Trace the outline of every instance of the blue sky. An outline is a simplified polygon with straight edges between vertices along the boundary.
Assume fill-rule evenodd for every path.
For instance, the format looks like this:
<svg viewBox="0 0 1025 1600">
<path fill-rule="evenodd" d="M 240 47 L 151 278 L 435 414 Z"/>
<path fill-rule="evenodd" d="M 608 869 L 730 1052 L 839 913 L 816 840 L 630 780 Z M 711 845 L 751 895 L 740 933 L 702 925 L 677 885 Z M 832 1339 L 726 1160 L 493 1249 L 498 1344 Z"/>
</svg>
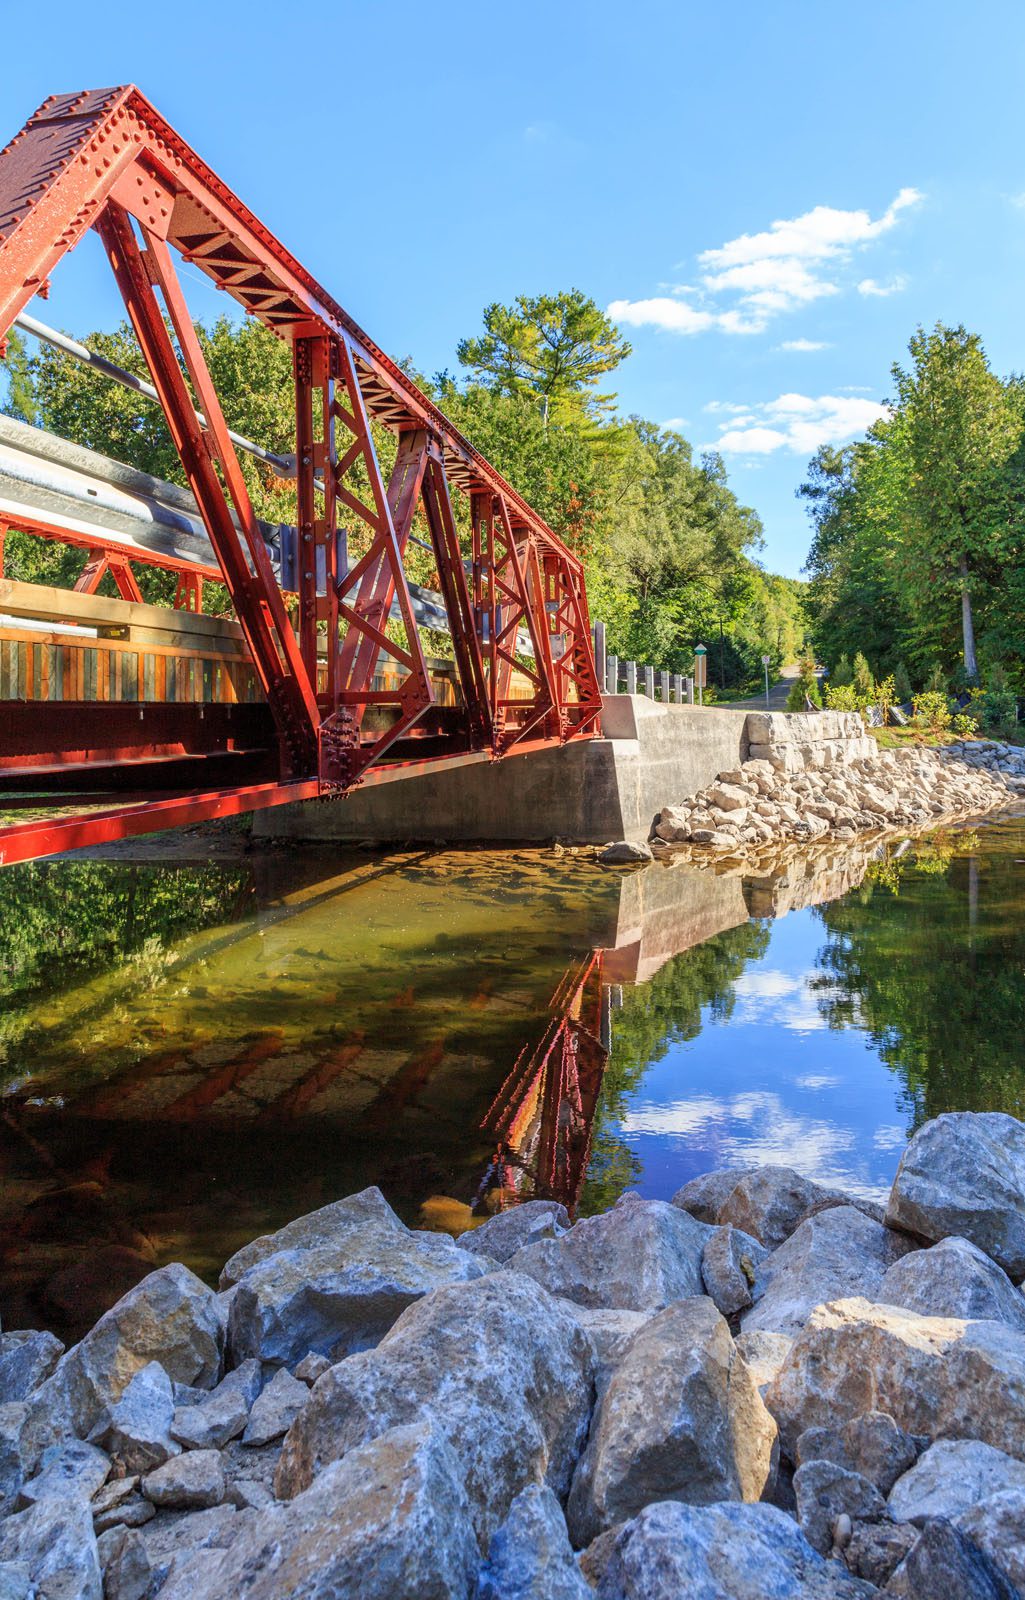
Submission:
<svg viewBox="0 0 1025 1600">
<path fill-rule="evenodd" d="M 132 80 L 384 347 L 429 372 L 453 364 L 457 339 L 477 329 L 486 302 L 576 285 L 617 312 L 635 350 L 616 378 L 622 409 L 679 425 L 696 446 L 722 445 L 735 489 L 764 519 L 767 566 L 797 575 L 808 547 L 807 522 L 794 493 L 814 446 L 860 433 L 889 391 L 889 368 L 918 322 L 962 321 L 981 334 L 997 371 L 1025 367 L 1022 308 L 1025 285 L 1025 6 L 988 0 L 970 9 L 949 0 L 864 0 L 856 9 L 795 0 L 717 5 L 519 0 L 516 5 L 423 7 L 400 0 L 235 8 L 179 0 L 173 9 L 51 3 L 5 8 L 5 137 L 50 93 Z M 97 251 L 83 246 L 56 277 L 50 306 L 35 310 L 77 333 L 115 322 L 120 308 Z M 225 303 L 208 284 L 186 278 L 194 315 L 211 318 Z"/>
</svg>

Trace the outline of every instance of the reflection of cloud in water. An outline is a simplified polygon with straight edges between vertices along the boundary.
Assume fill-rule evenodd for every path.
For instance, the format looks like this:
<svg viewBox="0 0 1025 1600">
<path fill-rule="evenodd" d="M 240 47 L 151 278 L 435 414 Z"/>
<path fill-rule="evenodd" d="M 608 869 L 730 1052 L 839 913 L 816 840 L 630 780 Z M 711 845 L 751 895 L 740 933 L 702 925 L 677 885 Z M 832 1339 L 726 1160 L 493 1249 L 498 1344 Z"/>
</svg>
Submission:
<svg viewBox="0 0 1025 1600">
<path fill-rule="evenodd" d="M 619 1123 L 624 1136 L 674 1137 L 704 1144 L 714 1155 L 714 1166 L 781 1165 L 792 1167 L 809 1179 L 827 1186 L 841 1186 L 860 1196 L 878 1198 L 886 1192 L 865 1181 L 850 1161 L 857 1142 L 853 1131 L 822 1119 L 797 1113 L 773 1092 L 752 1092 L 720 1098 L 703 1095 L 665 1105 L 647 1104 L 634 1105 Z"/>
<path fill-rule="evenodd" d="M 881 1125 L 875 1132 L 872 1143 L 877 1150 L 887 1151 L 903 1147 L 907 1141 L 908 1136 L 904 1128 L 896 1125 Z"/>
<path fill-rule="evenodd" d="M 812 1074 L 799 1077 L 794 1080 L 796 1087 L 811 1091 L 817 1091 L 828 1088 L 840 1087 L 842 1081 L 839 1077 L 823 1074 Z"/>
<path fill-rule="evenodd" d="M 777 969 L 746 971 L 735 980 L 733 990 L 739 1002 L 731 1020 L 734 1025 L 758 1025 L 775 1024 L 791 1031 L 804 1033 L 823 1029 L 828 1025 L 820 1010 L 819 994 L 812 989 L 812 979 L 819 976 L 813 968 L 804 973 L 790 974 Z"/>
</svg>

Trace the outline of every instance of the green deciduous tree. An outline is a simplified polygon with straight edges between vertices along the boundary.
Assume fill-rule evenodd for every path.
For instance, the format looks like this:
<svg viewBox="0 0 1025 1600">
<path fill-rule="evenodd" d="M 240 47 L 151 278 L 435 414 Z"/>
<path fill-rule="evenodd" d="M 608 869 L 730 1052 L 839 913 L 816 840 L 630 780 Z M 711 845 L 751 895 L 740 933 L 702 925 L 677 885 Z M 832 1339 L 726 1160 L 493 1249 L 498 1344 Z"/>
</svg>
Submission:
<svg viewBox="0 0 1025 1600">
<path fill-rule="evenodd" d="M 552 415 L 597 415 L 611 403 L 612 396 L 597 394 L 598 383 L 630 354 L 630 346 L 614 323 L 582 292 L 576 289 L 552 295 L 518 296 L 512 307 L 493 303 L 484 309 L 484 334 L 459 341 L 457 356 L 478 381 L 502 394 L 533 396 L 538 401 L 546 424 Z"/>
</svg>

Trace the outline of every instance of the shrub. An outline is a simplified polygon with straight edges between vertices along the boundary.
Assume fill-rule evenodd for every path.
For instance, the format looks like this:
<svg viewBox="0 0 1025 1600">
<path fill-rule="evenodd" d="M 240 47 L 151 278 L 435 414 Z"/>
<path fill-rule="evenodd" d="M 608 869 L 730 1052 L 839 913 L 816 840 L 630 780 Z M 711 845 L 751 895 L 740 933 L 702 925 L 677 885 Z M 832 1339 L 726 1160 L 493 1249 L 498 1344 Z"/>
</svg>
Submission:
<svg viewBox="0 0 1025 1600">
<path fill-rule="evenodd" d="M 927 690 L 916 696 L 913 703 L 915 725 L 936 735 L 950 728 L 951 717 L 946 694 Z"/>
<path fill-rule="evenodd" d="M 978 723 L 975 717 L 966 713 L 958 713 L 953 716 L 952 725 L 954 732 L 963 737 L 973 736 L 978 730 Z"/>
<path fill-rule="evenodd" d="M 983 692 L 975 700 L 983 727 L 990 730 L 1013 726 L 1016 721 L 1017 711 L 1017 697 L 1008 685 L 1006 673 L 1003 667 L 994 665 L 989 674 L 989 680 Z"/>
<path fill-rule="evenodd" d="M 845 651 L 840 657 L 829 676 L 830 687 L 839 688 L 850 686 L 853 682 L 853 674 L 850 660 Z"/>
<path fill-rule="evenodd" d="M 872 673 L 864 655 L 859 650 L 854 657 L 852 682 L 860 704 L 868 705 L 873 702 L 875 694 L 875 686 Z"/>
<path fill-rule="evenodd" d="M 814 660 L 810 657 L 806 657 L 799 663 L 799 675 L 792 686 L 787 699 L 786 706 L 787 711 L 805 711 L 809 699 L 815 707 L 821 708 L 822 701 L 815 670 Z"/>
<path fill-rule="evenodd" d="M 895 702 L 896 698 L 895 681 L 894 675 L 890 675 L 876 684 L 875 695 L 875 702 L 881 709 L 883 716 L 883 725 L 885 726 L 890 708 Z"/>
<path fill-rule="evenodd" d="M 947 696 L 949 689 L 949 683 L 948 676 L 939 663 L 934 663 L 928 675 L 925 685 L 925 693 Z"/>
<path fill-rule="evenodd" d="M 912 702 L 913 697 L 913 690 L 907 669 L 903 662 L 898 662 L 893 675 L 895 703 L 902 705 Z"/>
<path fill-rule="evenodd" d="M 831 681 L 826 687 L 825 692 L 826 705 L 828 709 L 840 711 L 856 711 L 860 710 L 857 694 L 852 684 L 846 683 L 838 685 Z"/>
</svg>

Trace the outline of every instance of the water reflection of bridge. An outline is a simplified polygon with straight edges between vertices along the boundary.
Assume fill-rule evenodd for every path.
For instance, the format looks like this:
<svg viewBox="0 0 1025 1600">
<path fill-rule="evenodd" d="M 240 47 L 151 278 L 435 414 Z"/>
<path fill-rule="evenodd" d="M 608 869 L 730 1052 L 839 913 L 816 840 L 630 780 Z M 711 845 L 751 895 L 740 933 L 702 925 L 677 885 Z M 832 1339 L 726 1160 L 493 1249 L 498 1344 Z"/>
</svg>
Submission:
<svg viewBox="0 0 1025 1600">
<path fill-rule="evenodd" d="M 90 897 L 74 874 L 103 873 L 117 888 L 113 945 L 130 953 L 68 983 L 8 1004 L 0 1024 L 0 1057 L 9 1072 L 0 1107 L 5 1316 L 59 1319 L 70 1300 L 120 1291 L 158 1260 L 175 1257 L 212 1271 L 239 1241 L 375 1180 L 413 1221 L 424 1199 L 440 1192 L 484 1211 L 540 1194 L 578 1205 L 611 1045 L 609 998 L 617 985 L 644 981 L 679 953 L 747 920 L 839 895 L 863 872 L 869 855 L 820 853 L 791 858 L 765 877 L 659 866 L 621 875 L 538 857 L 412 853 L 380 860 L 265 856 L 204 871 L 65 862 L 18 890 L 45 946 Z M 151 909 L 190 900 L 207 904 L 185 931 L 162 935 Z"/>
</svg>

